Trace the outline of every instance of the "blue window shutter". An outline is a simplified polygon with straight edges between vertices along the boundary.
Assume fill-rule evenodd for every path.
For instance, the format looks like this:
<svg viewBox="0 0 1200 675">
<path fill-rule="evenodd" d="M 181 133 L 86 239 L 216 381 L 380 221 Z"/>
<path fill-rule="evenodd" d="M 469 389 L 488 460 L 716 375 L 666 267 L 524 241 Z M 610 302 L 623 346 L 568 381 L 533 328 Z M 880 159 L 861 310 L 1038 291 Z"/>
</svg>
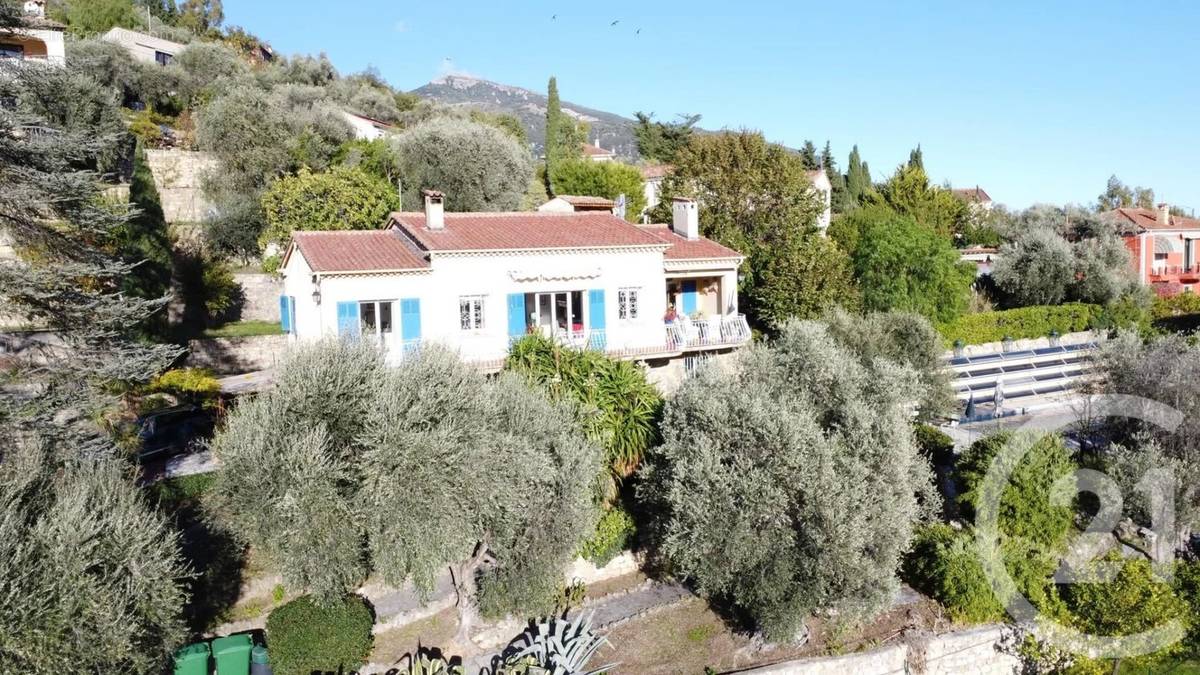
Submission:
<svg viewBox="0 0 1200 675">
<path fill-rule="evenodd" d="M 282 331 L 285 333 L 292 333 L 292 328 L 291 323 L 290 300 L 289 296 L 282 295 L 279 297 L 280 309 L 280 319 Z"/>
<path fill-rule="evenodd" d="M 357 336 L 360 332 L 360 323 L 358 306 L 358 302 L 337 302 L 337 323 L 339 335 L 352 335 Z"/>
<path fill-rule="evenodd" d="M 508 295 L 507 305 L 508 307 L 508 334 L 510 338 L 518 338 L 526 334 L 525 297 L 524 293 L 513 293 Z"/>
<path fill-rule="evenodd" d="M 418 340 L 421 336 L 420 301 L 418 298 L 401 299 L 401 337 L 403 341 Z"/>
<path fill-rule="evenodd" d="M 604 350 L 606 345 L 606 336 L 604 332 L 606 324 L 605 307 L 605 294 L 603 289 L 595 289 L 588 291 L 589 303 L 588 318 L 590 322 L 589 329 L 590 329 L 589 346 L 595 349 Z"/>
<path fill-rule="evenodd" d="M 295 296 L 288 296 L 288 324 L 292 333 L 297 333 L 296 312 L 296 307 Z"/>
<path fill-rule="evenodd" d="M 696 282 L 692 280 L 690 281 L 684 281 L 682 285 L 683 292 L 682 305 L 682 313 L 689 316 L 697 312 L 697 297 Z"/>
</svg>

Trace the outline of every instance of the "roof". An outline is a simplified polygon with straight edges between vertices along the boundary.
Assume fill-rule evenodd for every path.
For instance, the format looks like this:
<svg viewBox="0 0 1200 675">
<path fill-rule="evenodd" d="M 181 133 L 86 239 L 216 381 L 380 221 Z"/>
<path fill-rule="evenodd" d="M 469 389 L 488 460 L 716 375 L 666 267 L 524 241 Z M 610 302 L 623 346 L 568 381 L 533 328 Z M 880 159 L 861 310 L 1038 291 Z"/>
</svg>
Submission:
<svg viewBox="0 0 1200 675">
<path fill-rule="evenodd" d="M 593 157 L 600 156 L 614 156 L 615 154 L 613 151 L 607 150 L 589 143 L 585 143 L 582 148 L 583 154 Z"/>
<path fill-rule="evenodd" d="M 996 254 L 1000 251 L 997 247 L 978 246 L 970 246 L 972 247 L 967 247 L 960 250 L 960 254 L 964 255 L 973 254 Z"/>
<path fill-rule="evenodd" d="M 714 241 L 701 237 L 694 240 L 690 240 L 676 233 L 667 225 L 655 224 L 640 228 L 649 233 L 670 246 L 664 254 L 665 260 L 684 260 L 734 258 L 742 258 L 741 254 Z"/>
<path fill-rule="evenodd" d="M 143 33 L 119 27 L 114 27 L 104 35 L 102 39 L 129 47 L 134 46 L 142 46 L 173 55 L 173 56 L 184 50 L 186 46 L 182 44 Z"/>
<path fill-rule="evenodd" d="M 396 232 L 385 230 L 363 231 L 309 231 L 293 233 L 293 242 L 314 272 L 375 272 L 423 269 L 430 267 L 428 261 Z"/>
<path fill-rule="evenodd" d="M 1149 230 L 1170 230 L 1174 229 L 1195 230 L 1200 230 L 1200 219 L 1171 215 L 1168 223 L 1163 223 L 1158 220 L 1158 214 L 1157 210 L 1133 207 L 1123 207 L 1106 212 L 1104 216 L 1116 219 L 1121 225 L 1131 225 L 1138 229 Z"/>
<path fill-rule="evenodd" d="M 48 30 L 65 31 L 66 27 L 64 24 L 47 18 L 43 16 L 29 15 L 25 15 L 21 17 L 22 27 L 29 29 L 37 29 Z"/>
<path fill-rule="evenodd" d="M 613 209 L 617 204 L 612 200 L 606 198 L 590 196 L 558 195 L 557 198 L 562 200 L 577 208 L 598 209 Z"/>
<path fill-rule="evenodd" d="M 643 246 L 661 246 L 663 242 L 653 235 L 607 212 L 594 211 L 570 213 L 541 212 L 469 213 L 444 213 L 444 229 L 432 230 L 426 227 L 424 212 L 393 213 L 390 217 L 391 222 L 409 234 L 421 249 L 434 252 L 556 249 L 567 248 L 597 248 Z"/>
<path fill-rule="evenodd" d="M 663 178 L 671 174 L 674 170 L 674 166 L 667 164 L 662 164 L 658 165 L 649 165 L 640 167 L 641 173 L 643 178 L 648 180 L 653 179 Z"/>
<path fill-rule="evenodd" d="M 951 190 L 954 195 L 967 202 L 980 203 L 991 202 L 992 200 L 986 191 L 976 185 L 974 188 L 955 189 Z"/>
</svg>

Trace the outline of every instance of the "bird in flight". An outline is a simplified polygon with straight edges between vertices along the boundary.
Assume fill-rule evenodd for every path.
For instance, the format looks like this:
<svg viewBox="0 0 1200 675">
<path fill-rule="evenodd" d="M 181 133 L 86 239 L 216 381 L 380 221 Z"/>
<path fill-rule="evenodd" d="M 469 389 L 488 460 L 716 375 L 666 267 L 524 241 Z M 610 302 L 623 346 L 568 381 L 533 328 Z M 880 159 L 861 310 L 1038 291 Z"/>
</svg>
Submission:
<svg viewBox="0 0 1200 675">
<path fill-rule="evenodd" d="M 551 18 L 552 21 L 556 20 L 557 16 L 555 13 Z"/>
<path fill-rule="evenodd" d="M 639 28 L 635 31 L 635 35 L 640 35 L 641 31 L 641 28 Z"/>
<path fill-rule="evenodd" d="M 616 26 L 620 21 L 621 20 L 615 20 L 610 24 L 610 28 L 612 26 Z"/>
</svg>

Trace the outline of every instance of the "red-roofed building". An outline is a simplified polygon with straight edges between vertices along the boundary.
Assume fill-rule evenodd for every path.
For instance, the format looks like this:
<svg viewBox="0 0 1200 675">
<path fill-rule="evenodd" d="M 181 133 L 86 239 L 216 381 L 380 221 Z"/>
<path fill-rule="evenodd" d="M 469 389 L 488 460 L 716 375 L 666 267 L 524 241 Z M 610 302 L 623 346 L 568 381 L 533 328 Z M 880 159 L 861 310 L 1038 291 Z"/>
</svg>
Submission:
<svg viewBox="0 0 1200 675">
<path fill-rule="evenodd" d="M 424 212 L 392 213 L 384 229 L 371 231 L 296 232 L 280 267 L 285 281 L 281 309 L 285 330 L 299 340 L 338 334 L 365 334 L 381 341 L 393 359 L 401 359 L 416 343 L 439 342 L 460 351 L 464 359 L 487 368 L 499 368 L 513 339 L 540 332 L 578 347 L 600 349 L 615 356 L 643 361 L 654 367 L 679 368 L 687 356 L 725 351 L 748 343 L 751 333 L 737 306 L 737 271 L 743 259 L 739 253 L 699 236 L 697 204 L 691 200 L 677 200 L 673 225 L 637 226 L 606 211 L 493 213 L 445 213 L 442 194 L 426 191 Z"/>
<path fill-rule="evenodd" d="M 559 195 L 536 208 L 540 212 L 572 213 L 583 212 L 605 212 L 612 213 L 617 205 L 614 201 L 606 198 L 587 196 Z"/>
<path fill-rule="evenodd" d="M 1157 210 L 1129 207 L 1117 208 L 1104 215 L 1117 224 L 1130 252 L 1134 272 L 1141 283 L 1153 286 L 1161 294 L 1171 294 L 1185 290 L 1200 291 L 1200 263 L 1197 256 L 1197 242 L 1200 238 L 1200 219 L 1171 215 L 1169 205 L 1160 203 Z"/>
<path fill-rule="evenodd" d="M 950 192 L 973 208 L 979 208 L 985 210 L 991 210 L 994 206 L 994 202 L 987 192 L 977 185 L 973 188 L 954 189 Z"/>
<path fill-rule="evenodd" d="M 590 144 L 583 144 L 582 151 L 584 157 L 593 161 L 600 162 L 614 161 L 617 157 L 614 151 L 602 149 L 599 139 L 597 139 L 594 145 Z"/>
</svg>

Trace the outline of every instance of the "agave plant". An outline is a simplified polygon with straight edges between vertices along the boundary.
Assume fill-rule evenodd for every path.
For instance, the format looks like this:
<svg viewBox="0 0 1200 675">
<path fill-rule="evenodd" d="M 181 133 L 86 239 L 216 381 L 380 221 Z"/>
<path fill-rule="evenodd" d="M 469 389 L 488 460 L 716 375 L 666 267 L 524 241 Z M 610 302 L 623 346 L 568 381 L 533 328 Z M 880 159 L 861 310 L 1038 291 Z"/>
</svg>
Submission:
<svg viewBox="0 0 1200 675">
<path fill-rule="evenodd" d="M 607 638 L 593 633 L 590 615 L 581 615 L 574 620 L 551 618 L 531 622 L 525 631 L 515 638 L 505 650 L 502 664 L 494 670 L 494 675 L 598 675 L 617 665 L 612 663 L 596 668 L 588 669 L 588 663 L 600 648 L 608 643 Z"/>
<path fill-rule="evenodd" d="M 407 671 L 401 671 L 402 675 L 464 675 L 464 670 L 461 665 L 451 664 L 439 656 L 435 656 L 429 650 L 420 649 L 417 654 L 408 656 L 409 662 Z"/>
</svg>

